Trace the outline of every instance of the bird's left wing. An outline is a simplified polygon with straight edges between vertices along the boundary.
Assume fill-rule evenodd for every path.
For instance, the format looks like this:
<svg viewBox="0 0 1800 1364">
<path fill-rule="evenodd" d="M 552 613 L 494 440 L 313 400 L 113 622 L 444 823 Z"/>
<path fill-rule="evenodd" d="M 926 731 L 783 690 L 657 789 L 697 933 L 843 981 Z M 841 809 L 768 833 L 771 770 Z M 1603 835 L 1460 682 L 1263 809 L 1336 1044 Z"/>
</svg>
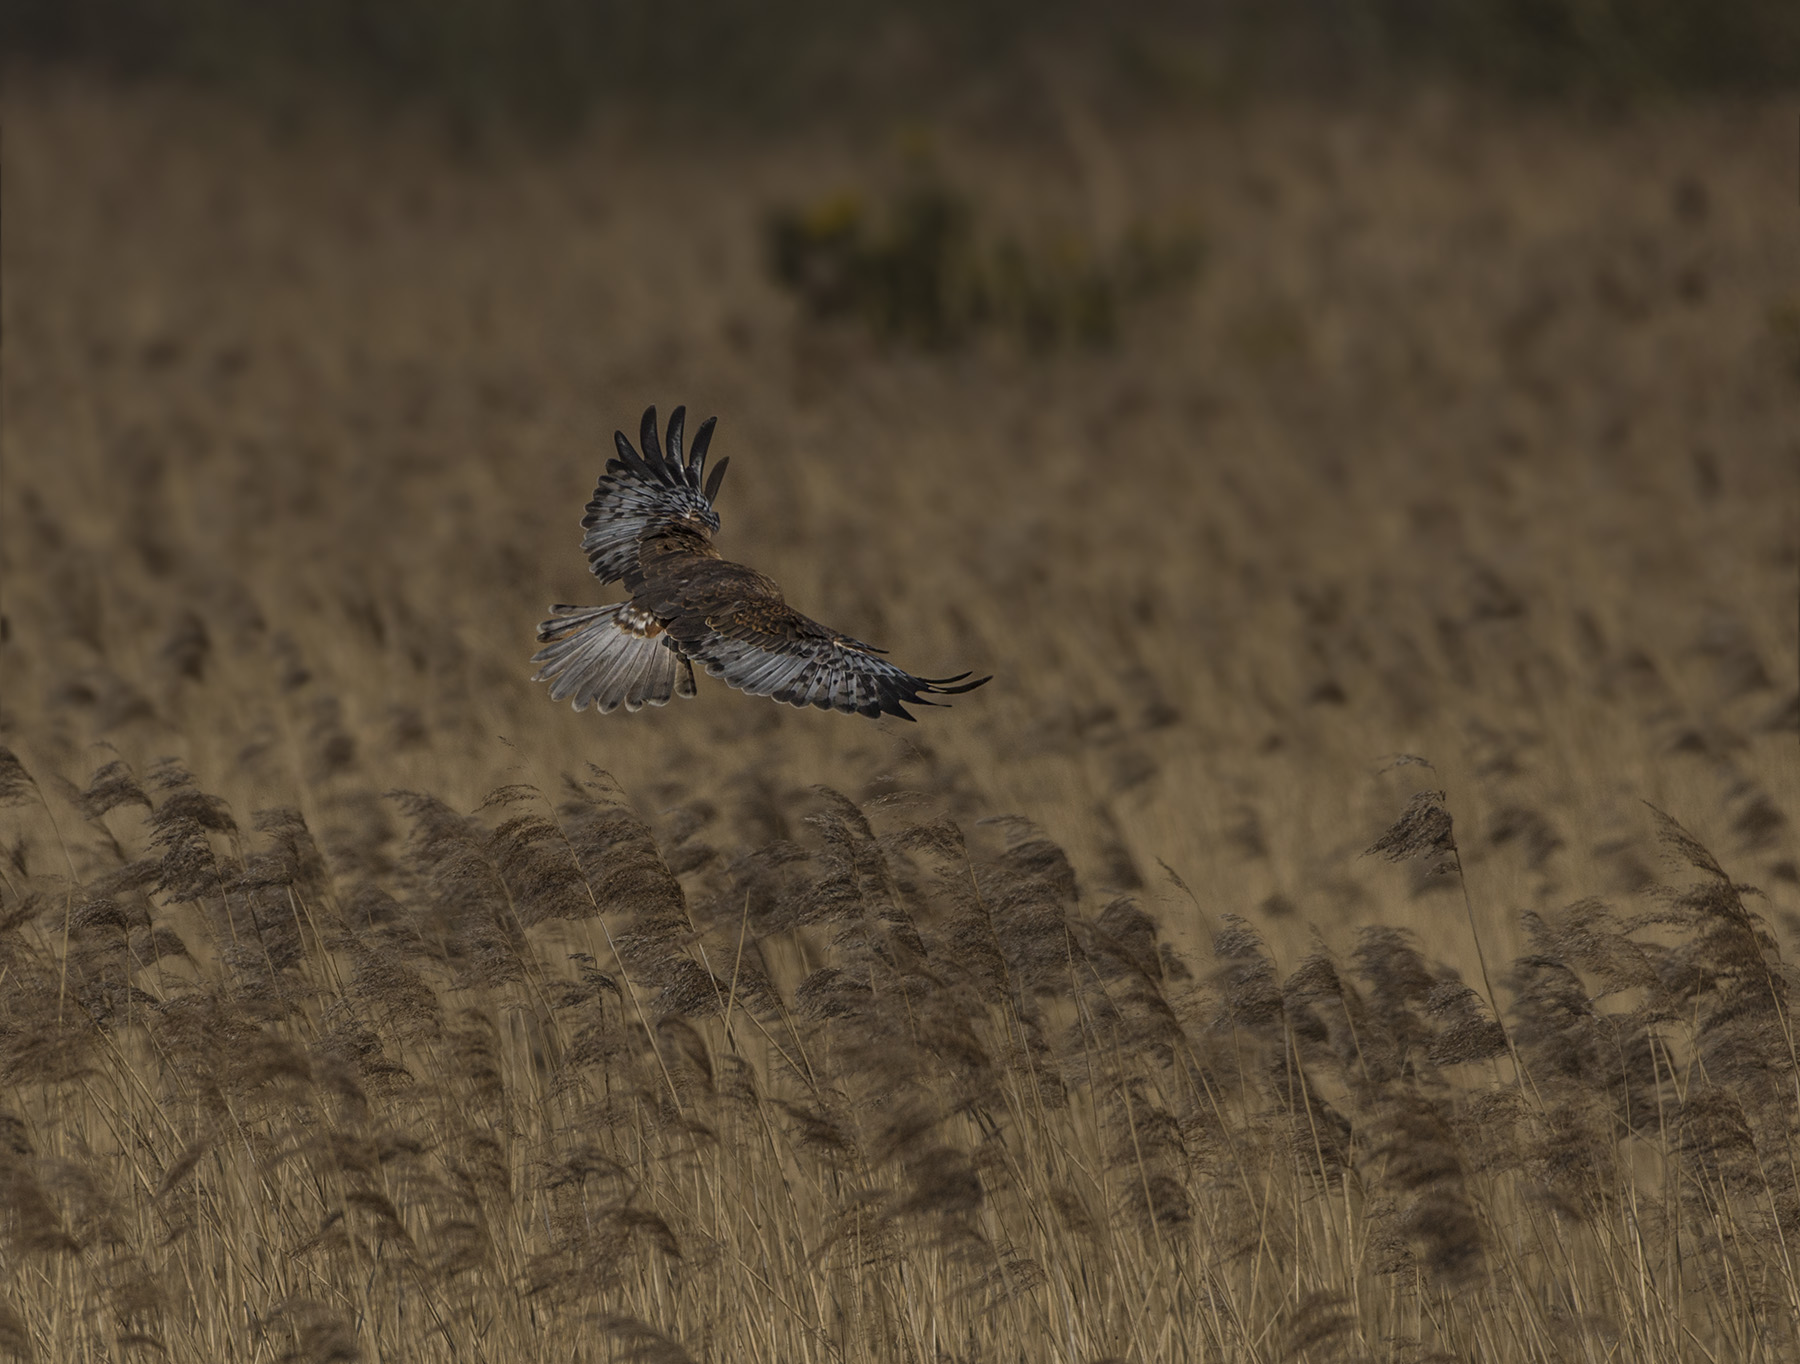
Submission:
<svg viewBox="0 0 1800 1364">
<path fill-rule="evenodd" d="M 583 547 L 595 577 L 606 583 L 620 581 L 636 563 L 639 542 L 645 535 L 677 523 L 694 525 L 708 536 L 721 524 L 712 506 L 729 460 L 720 460 L 703 484 L 705 461 L 716 419 L 710 418 L 697 430 L 690 454 L 683 460 L 684 407 L 677 407 L 670 417 L 665 445 L 658 442 L 656 409 L 652 405 L 643 415 L 640 432 L 641 456 L 622 432 L 614 432 L 617 457 L 609 461 L 585 513 Z"/>
<path fill-rule="evenodd" d="M 885 713 L 912 721 L 903 704 L 942 705 L 927 697 L 966 693 L 992 679 L 984 677 L 967 682 L 968 673 L 938 680 L 915 676 L 879 656 L 882 651 L 819 624 L 779 601 L 751 599 L 708 613 L 706 636 L 685 643 L 684 652 L 705 665 L 707 673 L 742 691 L 799 707 L 808 705 L 871 717 Z"/>
</svg>

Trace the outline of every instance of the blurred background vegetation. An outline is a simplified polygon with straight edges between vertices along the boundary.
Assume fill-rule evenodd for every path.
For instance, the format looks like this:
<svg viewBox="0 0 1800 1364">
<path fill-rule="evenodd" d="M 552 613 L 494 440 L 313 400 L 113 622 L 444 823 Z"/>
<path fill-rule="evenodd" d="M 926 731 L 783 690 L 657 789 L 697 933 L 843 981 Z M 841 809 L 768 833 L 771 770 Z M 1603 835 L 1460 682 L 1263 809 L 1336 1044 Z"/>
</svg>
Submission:
<svg viewBox="0 0 1800 1364">
<path fill-rule="evenodd" d="M 1177 293 L 1196 276 L 1203 256 L 1203 236 L 1192 223 L 1160 224 L 1135 217 L 1112 244 L 1066 226 L 1021 236 L 1017 231 L 997 234 L 982 219 L 980 204 L 918 151 L 881 204 L 857 189 L 841 189 L 802 205 L 779 205 L 767 219 L 768 266 L 775 281 L 795 295 L 811 320 L 859 319 L 879 338 L 941 350 L 965 344 L 981 331 L 999 331 L 1038 353 L 1071 342 L 1098 348 L 1118 340 L 1122 313 L 1158 295 Z"/>
<path fill-rule="evenodd" d="M 648 0 L 293 0 L 15 0 L 0 11 L 0 43 L 10 60 L 78 65 L 133 77 L 172 77 L 226 87 L 290 114 L 321 89 L 344 91 L 376 107 L 429 106 L 465 135 L 506 123 L 566 135 L 601 106 L 626 104 L 654 114 L 790 122 L 830 107 L 834 116 L 889 116 L 954 98 L 1004 107 L 1011 92 L 1037 84 L 1047 55 L 1076 53 L 1111 98 L 1129 102 L 1229 102 L 1260 90 L 1334 91 L 1450 76 L 1510 92 L 1611 99 L 1707 91 L 1766 91 L 1800 84 L 1800 7 L 1787 0 L 1501 0 L 1214 0 L 1210 3 L 1144 0 L 1102 5 L 1066 0 L 898 3 L 894 0 L 694 0 L 674 8 Z"/>
</svg>

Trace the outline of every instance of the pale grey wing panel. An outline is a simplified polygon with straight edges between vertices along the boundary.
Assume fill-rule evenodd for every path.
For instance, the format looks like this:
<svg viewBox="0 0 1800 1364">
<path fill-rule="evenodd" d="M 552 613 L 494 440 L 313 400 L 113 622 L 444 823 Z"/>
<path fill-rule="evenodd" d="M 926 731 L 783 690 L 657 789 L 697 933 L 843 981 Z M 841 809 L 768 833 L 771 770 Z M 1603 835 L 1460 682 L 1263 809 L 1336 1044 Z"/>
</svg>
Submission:
<svg viewBox="0 0 1800 1364">
<path fill-rule="evenodd" d="M 702 481 L 715 419 L 708 419 L 696 434 L 691 453 L 683 460 L 684 408 L 677 408 L 670 417 L 666 448 L 658 441 L 654 406 L 645 412 L 640 432 L 641 455 L 621 432 L 614 433 L 617 457 L 609 461 L 585 512 L 583 547 L 594 575 L 603 582 L 618 582 L 635 565 L 640 541 L 646 534 L 687 518 L 698 522 L 709 535 L 721 524 L 712 503 L 728 460 L 718 462 L 710 480 Z"/>
</svg>

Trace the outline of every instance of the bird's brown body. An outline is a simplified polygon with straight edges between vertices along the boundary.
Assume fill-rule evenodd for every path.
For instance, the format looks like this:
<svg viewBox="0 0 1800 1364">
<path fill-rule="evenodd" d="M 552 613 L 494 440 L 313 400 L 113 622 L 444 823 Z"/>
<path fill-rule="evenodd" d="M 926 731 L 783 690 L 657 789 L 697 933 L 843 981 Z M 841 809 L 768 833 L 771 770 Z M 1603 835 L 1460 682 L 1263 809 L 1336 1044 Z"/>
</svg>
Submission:
<svg viewBox="0 0 1800 1364">
<path fill-rule="evenodd" d="M 591 571 L 604 582 L 619 581 L 631 592 L 630 601 L 603 608 L 559 607 L 539 628 L 538 679 L 550 681 L 553 700 L 571 696 L 576 710 L 594 702 L 601 711 L 665 704 L 672 695 L 694 695 L 692 661 L 736 688 L 784 702 L 874 716 L 887 713 L 911 720 L 902 703 L 937 704 L 926 697 L 967 692 L 990 679 L 919 678 L 878 657 L 882 651 L 821 625 L 788 606 L 777 584 L 756 570 L 721 558 L 710 539 L 719 521 L 712 505 L 728 461 L 720 461 L 702 490 L 700 480 L 714 421 L 703 424 L 688 462 L 682 461 L 683 408 L 670 416 L 666 457 L 658 442 L 654 407 L 645 413 L 640 434 L 642 456 L 617 432 L 618 459 L 609 461 L 583 522 Z"/>
</svg>

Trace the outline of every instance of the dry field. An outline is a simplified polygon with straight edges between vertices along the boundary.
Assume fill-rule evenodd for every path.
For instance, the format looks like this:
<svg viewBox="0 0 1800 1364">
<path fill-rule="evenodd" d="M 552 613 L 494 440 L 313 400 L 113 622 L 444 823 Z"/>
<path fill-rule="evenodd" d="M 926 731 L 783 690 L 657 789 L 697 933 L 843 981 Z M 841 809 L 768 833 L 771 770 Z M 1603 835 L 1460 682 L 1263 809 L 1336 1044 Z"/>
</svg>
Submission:
<svg viewBox="0 0 1800 1364">
<path fill-rule="evenodd" d="M 13 80 L 4 97 L 4 497 L 0 527 L 0 1352 L 42 1361 L 1668 1361 L 1800 1360 L 1799 698 L 1800 296 L 1792 105 L 1655 108 L 1601 117 L 1445 99 L 1347 111 L 1281 105 L 1128 124 L 1069 107 L 979 133 L 927 129 L 942 165 L 995 221 L 1114 239 L 1134 217 L 1198 224 L 1207 244 L 1199 280 L 1139 311 L 1114 349 L 1030 354 L 1002 338 L 930 355 L 803 323 L 762 268 L 763 214 L 892 173 L 889 146 L 828 133 L 735 144 L 607 123 L 568 146 L 456 155 L 424 132 L 315 124 L 280 129 L 176 96 Z M 632 716 L 573 715 L 528 681 L 532 628 L 548 602 L 590 600 L 576 522 L 611 440 L 649 403 L 720 416 L 722 548 L 773 574 L 797 605 L 932 675 L 976 667 L 996 681 L 913 725 L 782 709 L 701 679 L 700 698 Z"/>
</svg>

